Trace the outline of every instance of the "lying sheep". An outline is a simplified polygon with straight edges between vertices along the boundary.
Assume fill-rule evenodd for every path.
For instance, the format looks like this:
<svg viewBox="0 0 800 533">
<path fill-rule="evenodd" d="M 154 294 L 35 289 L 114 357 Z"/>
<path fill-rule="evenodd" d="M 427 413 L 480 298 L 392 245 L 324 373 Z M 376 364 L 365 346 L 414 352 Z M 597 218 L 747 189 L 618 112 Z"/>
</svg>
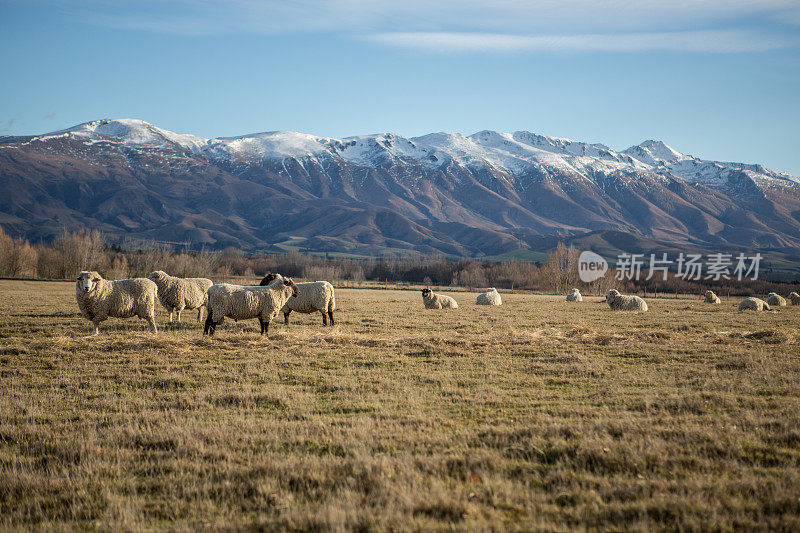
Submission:
<svg viewBox="0 0 800 533">
<path fill-rule="evenodd" d="M 495 288 L 489 288 L 486 292 L 478 295 L 476 299 L 476 305 L 491 305 L 498 306 L 502 305 L 502 300 L 500 295 Z M 457 307 L 457 305 L 453 307 Z"/>
<path fill-rule="evenodd" d="M 781 307 L 787 305 L 786 299 L 776 293 L 772 292 L 768 294 L 767 303 L 771 306 Z"/>
<path fill-rule="evenodd" d="M 153 333 L 157 332 L 155 320 L 155 303 L 157 291 L 157 285 L 149 279 L 139 278 L 111 281 L 103 279 L 101 275 L 94 271 L 82 271 L 76 280 L 76 299 L 82 315 L 94 323 L 94 330 L 93 335 L 99 335 L 99 324 L 110 317 L 121 318 L 128 318 L 136 315 L 141 319 L 147 320 Z"/>
<path fill-rule="evenodd" d="M 705 303 L 720 304 L 721 300 L 713 291 L 709 290 L 708 289 L 705 293 L 704 297 L 705 299 Z"/>
<path fill-rule="evenodd" d="M 633 295 L 621 295 L 618 290 L 612 289 L 606 295 L 606 301 L 612 310 L 641 311 L 648 311 L 648 304 L 640 297 Z"/>
<path fill-rule="evenodd" d="M 298 283 L 297 286 L 299 291 L 297 297 L 289 299 L 280 311 L 284 316 L 284 321 L 285 325 L 289 326 L 289 316 L 292 311 L 308 314 L 319 311 L 322 315 L 322 320 L 323 326 L 328 325 L 328 319 L 329 317 L 330 326 L 334 326 L 335 297 L 333 285 L 326 281 Z M 278 275 L 269 273 L 262 280 L 260 285 L 263 286 L 269 285 Z"/>
<path fill-rule="evenodd" d="M 169 322 L 173 321 L 173 312 L 177 312 L 177 323 L 181 322 L 181 312 L 185 309 L 191 310 L 198 309 L 198 322 L 202 317 L 202 312 L 207 303 L 207 289 L 214 283 L 208 278 L 180 278 L 171 276 L 163 271 L 156 271 L 149 274 L 147 278 L 156 283 L 158 290 L 158 299 L 162 306 L 169 311 Z"/>
<path fill-rule="evenodd" d="M 800 295 L 796 292 L 791 292 L 788 296 L 788 298 L 792 305 L 800 305 Z"/>
<path fill-rule="evenodd" d="M 225 317 L 240 320 L 258 318 L 261 328 L 261 335 L 267 334 L 270 321 L 275 317 L 289 298 L 298 296 L 298 286 L 289 278 L 284 278 L 277 274 L 273 282 L 266 286 L 243 286 L 227 284 L 220 284 L 212 285 L 208 290 L 208 309 L 203 334 L 213 335 L 217 325 L 223 324 Z"/>
<path fill-rule="evenodd" d="M 770 305 L 762 300 L 758 298 L 752 297 L 748 297 L 741 301 L 738 307 L 738 311 L 752 310 L 759 311 L 763 310 L 767 311 L 771 310 Z"/>
<path fill-rule="evenodd" d="M 582 296 L 580 292 L 577 288 L 573 288 L 567 295 L 566 297 L 566 301 L 569 301 L 582 302 L 583 300 Z"/>
<path fill-rule="evenodd" d="M 445 295 L 433 293 L 430 289 L 426 288 L 422 290 L 422 298 L 426 309 L 431 309 L 458 308 L 457 302 L 451 297 Z"/>
</svg>

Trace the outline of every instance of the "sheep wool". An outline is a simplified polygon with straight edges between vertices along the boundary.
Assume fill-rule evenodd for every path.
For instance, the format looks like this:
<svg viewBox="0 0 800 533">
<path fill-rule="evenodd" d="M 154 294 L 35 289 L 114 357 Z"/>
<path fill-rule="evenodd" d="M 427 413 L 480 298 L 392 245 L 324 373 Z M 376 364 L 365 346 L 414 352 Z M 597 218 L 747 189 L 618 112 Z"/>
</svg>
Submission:
<svg viewBox="0 0 800 533">
<path fill-rule="evenodd" d="M 573 288 L 566 296 L 566 301 L 582 302 L 582 296 L 580 292 L 577 288 Z"/>
<path fill-rule="evenodd" d="M 606 295 L 606 301 L 612 310 L 639 311 L 648 311 L 648 304 L 640 297 L 633 295 L 621 295 L 618 290 L 612 289 Z"/>
<path fill-rule="evenodd" d="M 791 292 L 788 296 L 788 300 L 790 301 L 792 305 L 800 305 L 800 295 L 796 292 Z"/>
<path fill-rule="evenodd" d="M 720 298 L 713 292 L 714 291 L 709 290 L 707 291 L 706 291 L 704 296 L 705 300 L 704 299 L 705 303 L 720 304 L 721 302 Z"/>
<path fill-rule="evenodd" d="M 433 293 L 431 290 L 426 288 L 422 290 L 422 297 L 425 308 L 430 309 L 458 308 L 458 304 L 452 297 L 445 295 Z"/>
<path fill-rule="evenodd" d="M 298 291 L 297 297 L 289 298 L 280 311 L 284 316 L 284 324 L 289 326 L 289 316 L 292 311 L 307 314 L 319 311 L 322 315 L 322 325 L 335 326 L 333 314 L 336 308 L 335 299 L 335 291 L 333 285 L 326 281 L 311 282 L 297 283 Z M 270 284 L 275 278 L 276 274 L 269 273 L 261 281 L 262 286 Z"/>
<path fill-rule="evenodd" d="M 208 290 L 208 311 L 203 333 L 213 335 L 217 325 L 224 323 L 224 318 L 231 318 L 238 321 L 247 319 L 258 318 L 261 328 L 261 335 L 267 334 L 269 324 L 290 297 L 297 297 L 298 291 L 297 285 L 290 279 L 277 275 L 274 281 L 266 286 L 242 286 L 227 284 L 220 284 L 212 285 Z"/>
<path fill-rule="evenodd" d="M 759 311 L 763 310 L 767 311 L 771 310 L 769 304 L 758 298 L 752 297 L 748 297 L 741 301 L 738 307 L 738 311 L 752 310 Z"/>
<path fill-rule="evenodd" d="M 153 333 L 157 332 L 155 320 L 155 303 L 157 291 L 157 285 L 147 278 L 139 278 L 111 281 L 103 279 L 101 275 L 95 271 L 82 271 L 76 280 L 76 300 L 82 315 L 94 324 L 94 335 L 99 335 L 99 324 L 110 317 L 119 318 L 129 318 L 135 316 L 148 322 Z"/>
<path fill-rule="evenodd" d="M 787 305 L 786 299 L 776 293 L 773 292 L 768 294 L 768 297 L 766 301 L 770 306 L 782 307 Z"/>
<path fill-rule="evenodd" d="M 498 306 L 502 305 L 502 300 L 501 296 L 494 287 L 487 289 L 487 292 L 478 295 L 476 299 L 476 305 L 489 305 Z"/>
<path fill-rule="evenodd" d="M 157 297 L 162 306 L 169 312 L 169 322 L 173 321 L 173 313 L 177 313 L 177 323 L 181 322 L 181 313 L 184 309 L 189 310 L 198 309 L 197 321 L 201 320 L 203 310 L 207 303 L 207 289 L 214 283 L 208 278 L 180 278 L 168 275 L 165 271 L 156 271 L 148 274 L 148 279 L 152 280 L 158 287 Z"/>
</svg>

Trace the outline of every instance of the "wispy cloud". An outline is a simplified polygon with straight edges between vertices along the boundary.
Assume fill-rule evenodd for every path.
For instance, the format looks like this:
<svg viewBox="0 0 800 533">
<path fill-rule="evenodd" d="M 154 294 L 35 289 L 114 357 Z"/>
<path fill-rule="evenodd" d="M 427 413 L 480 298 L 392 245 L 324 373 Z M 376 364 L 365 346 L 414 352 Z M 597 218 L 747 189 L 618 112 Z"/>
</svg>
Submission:
<svg viewBox="0 0 800 533">
<path fill-rule="evenodd" d="M 56 114 L 56 112 L 52 112 L 45 114 L 42 118 L 46 120 L 49 120 L 55 118 Z"/>
<path fill-rule="evenodd" d="M 797 39 L 773 37 L 742 30 L 709 30 L 648 33 L 560 35 L 519 35 L 488 33 L 401 32 L 380 33 L 365 35 L 363 39 L 384 45 L 418 50 L 433 53 L 533 51 L 586 51 L 609 52 L 664 51 L 719 53 L 729 53 L 763 51 L 798 45 Z"/>
<path fill-rule="evenodd" d="M 6 121 L 5 120 L 5 124 L 1 129 L 0 127 L 0 131 L 4 132 L 6 131 L 10 131 L 16 120 L 15 118 L 11 118 Z M 3 123 L 1 122 L 0 122 L 1 125 Z"/>
</svg>

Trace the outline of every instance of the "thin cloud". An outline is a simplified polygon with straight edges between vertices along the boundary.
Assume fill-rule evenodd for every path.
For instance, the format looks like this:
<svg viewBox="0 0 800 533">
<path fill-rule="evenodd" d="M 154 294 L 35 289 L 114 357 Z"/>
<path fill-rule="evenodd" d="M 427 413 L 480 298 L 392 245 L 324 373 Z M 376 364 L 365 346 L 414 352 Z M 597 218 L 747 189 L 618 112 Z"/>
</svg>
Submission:
<svg viewBox="0 0 800 533">
<path fill-rule="evenodd" d="M 665 51 L 715 53 L 757 52 L 797 46 L 798 40 L 767 36 L 744 30 L 710 30 L 652 33 L 560 35 L 518 35 L 487 33 L 403 32 L 380 33 L 365 35 L 362 39 L 379 44 L 434 53 L 550 51 L 628 52 L 647 51 Z"/>
<path fill-rule="evenodd" d="M 7 131 L 11 130 L 11 129 L 14 124 L 16 120 L 15 118 L 11 118 L 6 121 L 5 125 L 0 131 Z"/>
<path fill-rule="evenodd" d="M 52 119 L 56 116 L 56 112 L 52 112 L 45 114 L 42 118 L 46 120 L 48 120 Z"/>
</svg>

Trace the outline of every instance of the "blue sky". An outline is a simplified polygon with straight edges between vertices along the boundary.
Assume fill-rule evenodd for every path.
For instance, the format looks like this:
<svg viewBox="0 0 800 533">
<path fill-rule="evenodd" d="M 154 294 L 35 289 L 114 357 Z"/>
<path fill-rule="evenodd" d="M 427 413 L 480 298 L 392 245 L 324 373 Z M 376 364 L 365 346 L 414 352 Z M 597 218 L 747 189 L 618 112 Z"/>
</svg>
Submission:
<svg viewBox="0 0 800 533">
<path fill-rule="evenodd" d="M 390 131 L 408 137 L 436 131 L 520 130 L 605 144 L 619 150 L 647 139 L 661 139 L 683 152 L 708 159 L 762 163 L 771 168 L 800 175 L 800 11 L 799 1 L 676 0 L 671 2 L 616 0 L 546 0 L 537 2 L 460 0 L 387 2 L 374 1 L 137 0 L 0 0 L 0 135 L 44 133 L 98 118 L 139 118 L 171 131 L 214 137 L 274 130 L 292 130 L 334 137 Z"/>
</svg>

